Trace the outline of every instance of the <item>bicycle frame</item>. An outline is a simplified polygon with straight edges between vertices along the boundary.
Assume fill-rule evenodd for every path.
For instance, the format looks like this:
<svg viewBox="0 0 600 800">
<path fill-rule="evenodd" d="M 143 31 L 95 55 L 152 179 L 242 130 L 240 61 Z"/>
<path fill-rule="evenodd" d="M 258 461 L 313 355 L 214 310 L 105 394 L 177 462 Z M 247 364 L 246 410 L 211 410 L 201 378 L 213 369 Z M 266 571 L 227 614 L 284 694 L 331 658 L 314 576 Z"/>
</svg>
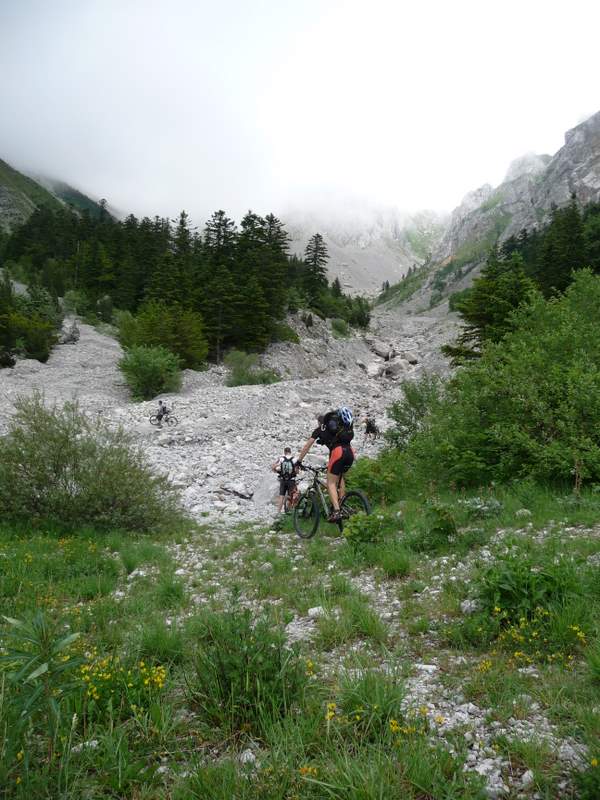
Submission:
<svg viewBox="0 0 600 800">
<path fill-rule="evenodd" d="M 327 484 L 320 476 L 321 471 L 308 466 L 304 468 L 313 472 L 312 484 L 301 494 L 307 494 L 310 490 L 314 490 L 318 497 L 322 511 L 325 517 L 329 515 L 330 503 Z M 338 479 L 338 490 L 341 482 L 342 475 Z"/>
</svg>

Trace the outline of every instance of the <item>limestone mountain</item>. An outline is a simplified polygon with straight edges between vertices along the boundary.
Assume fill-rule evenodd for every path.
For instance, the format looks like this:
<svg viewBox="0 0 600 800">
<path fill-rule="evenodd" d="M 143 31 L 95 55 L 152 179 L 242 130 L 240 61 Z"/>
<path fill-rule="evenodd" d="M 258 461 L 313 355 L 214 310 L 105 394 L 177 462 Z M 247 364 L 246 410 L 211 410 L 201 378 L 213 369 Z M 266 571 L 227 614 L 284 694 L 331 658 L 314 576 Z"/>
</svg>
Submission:
<svg viewBox="0 0 600 800">
<path fill-rule="evenodd" d="M 429 259 L 433 251 L 437 248 L 445 230 L 446 221 L 445 216 L 428 211 L 408 215 L 391 208 L 371 208 L 356 205 L 351 208 L 334 211 L 292 211 L 282 215 L 292 239 L 291 250 L 301 256 L 308 240 L 316 232 L 322 233 L 330 256 L 328 268 L 330 278 L 338 277 L 345 290 L 376 294 L 384 281 L 396 282 L 415 264 L 419 266 Z"/>
<path fill-rule="evenodd" d="M 524 228 L 530 229 L 542 226 L 549 221 L 552 207 L 566 205 L 574 193 L 581 205 L 600 200 L 600 111 L 565 134 L 565 144 L 554 156 L 528 154 L 512 162 L 502 183 L 495 188 L 487 184 L 466 195 L 461 204 L 453 211 L 447 228 L 433 252 L 432 261 L 434 268 L 425 288 L 425 294 L 440 293 L 451 287 L 455 289 L 465 284 L 464 274 L 468 272 L 471 279 L 493 245 L 519 233 Z"/>
</svg>

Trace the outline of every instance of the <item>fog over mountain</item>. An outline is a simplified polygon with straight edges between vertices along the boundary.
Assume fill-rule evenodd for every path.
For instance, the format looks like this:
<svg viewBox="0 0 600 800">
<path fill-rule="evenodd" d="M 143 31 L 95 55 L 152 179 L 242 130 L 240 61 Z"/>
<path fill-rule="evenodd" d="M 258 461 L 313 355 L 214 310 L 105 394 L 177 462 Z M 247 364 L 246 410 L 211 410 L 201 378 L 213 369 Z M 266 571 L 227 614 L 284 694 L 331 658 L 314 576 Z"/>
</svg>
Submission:
<svg viewBox="0 0 600 800">
<path fill-rule="evenodd" d="M 0 94 L 1 98 L 0 157 L 26 172 L 58 178 L 96 198 L 104 197 L 124 213 L 174 215 L 184 207 L 199 224 L 220 206 L 238 218 L 247 208 L 284 214 L 295 207 L 307 212 L 328 196 L 339 214 L 344 212 L 344 197 L 362 198 L 369 207 L 450 210 L 472 186 L 500 183 L 507 163 L 525 151 L 556 152 L 563 132 L 597 109 L 596 35 L 600 11 L 583 0 L 571 2 L 568 16 L 554 13 L 554 3 L 507 3 L 491 24 L 486 6 L 466 0 L 412 4 L 375 0 L 367 8 L 356 0 L 245 3 L 238 0 L 222 5 L 180 0 L 167 4 L 153 0 L 90 0 L 86 2 L 27 0 L 0 3 Z"/>
</svg>

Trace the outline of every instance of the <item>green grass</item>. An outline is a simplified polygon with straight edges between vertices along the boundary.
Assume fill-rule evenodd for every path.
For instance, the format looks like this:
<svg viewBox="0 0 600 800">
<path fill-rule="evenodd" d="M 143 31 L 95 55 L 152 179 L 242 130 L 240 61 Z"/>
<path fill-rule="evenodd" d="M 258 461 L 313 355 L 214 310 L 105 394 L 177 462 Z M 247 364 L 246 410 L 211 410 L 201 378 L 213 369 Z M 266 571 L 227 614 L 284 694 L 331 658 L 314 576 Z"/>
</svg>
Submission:
<svg viewBox="0 0 600 800">
<path fill-rule="evenodd" d="M 599 593 L 585 564 L 600 551 L 597 534 L 598 500 L 592 493 L 575 500 L 525 484 L 480 495 L 439 493 L 435 500 L 451 515 L 457 531 L 431 550 L 421 550 L 423 533 L 434 523 L 424 497 L 412 496 L 380 512 L 384 541 L 361 548 L 321 533 L 308 543 L 284 531 L 276 535 L 245 528 L 217 535 L 209 529 L 149 535 L 81 529 L 66 533 L 56 526 L 0 527 L 0 604 L 5 615 L 26 620 L 40 607 L 59 636 L 78 632 L 72 655 L 88 664 L 110 656 L 132 671 L 134 687 L 115 683 L 111 702 L 106 695 L 91 708 L 76 665 L 65 676 L 55 729 L 41 707 L 20 727 L 18 713 L 28 688 L 23 682 L 17 692 L 0 678 L 0 775 L 7 797 L 184 798 L 338 798 L 403 797 L 484 798 L 481 779 L 463 771 L 466 747 L 460 736 L 438 735 L 420 713 L 406 681 L 415 678 L 414 663 L 437 663 L 436 677 L 446 698 L 477 704 L 489 724 L 531 719 L 534 708 L 551 723 L 556 737 L 570 738 L 589 748 L 589 769 L 578 778 L 581 797 L 594 798 L 593 754 L 600 738 L 600 696 L 597 606 Z M 586 645 L 575 647 L 571 664 L 538 662 L 530 675 L 475 614 L 462 614 L 460 603 L 476 594 L 489 569 L 487 551 L 498 565 L 510 564 L 507 548 L 525 562 L 560 577 L 560 558 L 575 559 L 574 584 L 567 572 L 552 591 L 568 590 L 548 630 L 556 642 L 572 641 L 572 624 L 585 629 Z M 535 790 L 545 797 L 555 797 L 564 769 L 553 746 L 496 735 L 493 743 L 517 775 L 531 768 Z M 175 559 L 170 544 L 185 539 L 202 555 L 196 574 L 174 574 L 186 561 Z M 306 634 L 291 650 L 278 644 L 290 621 L 306 621 Z M 239 753 L 257 748 L 258 768 L 240 765 Z M 145 687 L 144 676 L 159 668 L 165 670 L 160 685 Z M 305 618 L 314 605 L 326 612 L 312 621 Z M 231 625 L 222 614 L 232 601 L 235 609 Z M 545 531 L 543 542 L 534 542 L 535 531 Z M 48 761 L 49 746 L 61 754 Z"/>
</svg>

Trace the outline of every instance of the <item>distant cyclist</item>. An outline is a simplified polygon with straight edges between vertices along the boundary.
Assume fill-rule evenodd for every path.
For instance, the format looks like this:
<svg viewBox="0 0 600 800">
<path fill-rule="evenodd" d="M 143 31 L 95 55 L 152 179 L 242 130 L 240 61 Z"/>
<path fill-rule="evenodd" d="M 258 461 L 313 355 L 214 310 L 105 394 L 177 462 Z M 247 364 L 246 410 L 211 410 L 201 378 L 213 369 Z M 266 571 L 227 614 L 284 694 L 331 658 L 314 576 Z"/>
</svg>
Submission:
<svg viewBox="0 0 600 800">
<path fill-rule="evenodd" d="M 365 418 L 365 435 L 373 439 L 379 438 L 381 432 L 374 419 L 368 414 Z"/>
<path fill-rule="evenodd" d="M 337 522 L 340 518 L 340 500 L 345 494 L 345 481 L 343 476 L 353 464 L 355 456 L 354 451 L 350 444 L 354 436 L 352 412 L 346 406 L 316 418 L 320 424 L 313 432 L 302 449 L 298 457 L 299 466 L 314 443 L 320 444 L 327 447 L 330 453 L 327 471 L 327 486 L 333 510 L 329 518 L 329 522 Z"/>
<path fill-rule="evenodd" d="M 158 400 L 158 410 L 156 415 L 158 422 L 158 427 L 162 427 L 162 421 L 163 417 L 169 414 L 169 410 L 166 404 L 162 400 Z"/>
<path fill-rule="evenodd" d="M 289 446 L 284 448 L 284 455 L 272 464 L 272 470 L 280 476 L 280 484 L 277 508 L 278 513 L 282 511 L 286 495 L 291 496 L 295 488 L 295 479 L 297 472 L 297 464 L 295 460 L 292 456 L 291 448 Z"/>
</svg>

